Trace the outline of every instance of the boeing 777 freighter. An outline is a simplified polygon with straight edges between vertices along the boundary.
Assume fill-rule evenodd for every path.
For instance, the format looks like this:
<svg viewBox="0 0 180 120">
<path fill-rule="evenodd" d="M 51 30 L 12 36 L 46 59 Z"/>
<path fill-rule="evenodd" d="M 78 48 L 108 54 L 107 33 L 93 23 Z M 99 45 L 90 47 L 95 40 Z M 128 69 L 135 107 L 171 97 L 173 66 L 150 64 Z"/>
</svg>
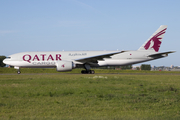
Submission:
<svg viewBox="0 0 180 120">
<path fill-rule="evenodd" d="M 130 65 L 162 58 L 168 56 L 169 53 L 172 53 L 176 51 L 160 52 L 158 52 L 163 38 L 167 28 L 167 25 L 161 25 L 151 37 L 136 51 L 68 51 L 46 52 L 24 52 L 11 55 L 4 60 L 3 63 L 8 64 L 6 65 L 14 66 L 15 69 L 18 69 L 18 74 L 20 74 L 20 68 L 27 67 L 34 67 L 32 68 L 41 67 L 56 67 L 57 71 L 61 72 L 64 71 L 70 71 L 74 68 L 82 67 L 86 70 L 82 70 L 81 73 L 92 74 L 96 73 L 95 72 L 94 70 L 91 70 L 91 67 L 108 66 L 119 66 Z"/>
</svg>

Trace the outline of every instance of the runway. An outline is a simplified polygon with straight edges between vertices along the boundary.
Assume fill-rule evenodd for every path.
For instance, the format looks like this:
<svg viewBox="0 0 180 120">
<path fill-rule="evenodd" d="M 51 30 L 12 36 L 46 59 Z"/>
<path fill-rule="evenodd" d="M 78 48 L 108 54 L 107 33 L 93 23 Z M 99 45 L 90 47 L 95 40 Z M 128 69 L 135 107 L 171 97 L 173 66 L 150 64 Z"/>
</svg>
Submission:
<svg viewBox="0 0 180 120">
<path fill-rule="evenodd" d="M 180 75 L 180 73 L 102 73 L 88 74 L 74 73 L 23 73 L 19 74 L 15 73 L 3 73 L 1 74 L 0 72 L 0 75 Z"/>
</svg>

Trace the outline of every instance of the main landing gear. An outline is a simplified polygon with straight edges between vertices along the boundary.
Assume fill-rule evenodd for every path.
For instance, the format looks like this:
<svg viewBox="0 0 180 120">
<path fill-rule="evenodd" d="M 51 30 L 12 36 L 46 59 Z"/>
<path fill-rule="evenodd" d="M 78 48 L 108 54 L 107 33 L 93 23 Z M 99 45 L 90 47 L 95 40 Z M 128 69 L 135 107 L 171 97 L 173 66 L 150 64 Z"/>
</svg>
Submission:
<svg viewBox="0 0 180 120">
<path fill-rule="evenodd" d="M 89 64 L 84 64 L 84 68 L 87 70 L 82 70 L 81 73 L 84 74 L 94 74 L 96 72 L 94 70 L 90 70 L 91 68 Z"/>
<path fill-rule="evenodd" d="M 96 72 L 93 70 L 82 70 L 81 73 L 84 74 L 94 74 Z"/>
</svg>

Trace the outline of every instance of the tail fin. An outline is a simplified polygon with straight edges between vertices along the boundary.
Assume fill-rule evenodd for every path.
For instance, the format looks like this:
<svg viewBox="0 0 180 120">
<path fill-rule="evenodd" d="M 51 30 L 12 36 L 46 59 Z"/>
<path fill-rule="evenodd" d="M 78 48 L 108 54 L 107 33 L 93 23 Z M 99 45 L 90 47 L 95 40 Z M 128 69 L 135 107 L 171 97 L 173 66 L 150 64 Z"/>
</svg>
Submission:
<svg viewBox="0 0 180 120">
<path fill-rule="evenodd" d="M 155 31 L 157 32 L 153 33 L 151 37 L 137 50 L 149 50 L 153 51 L 158 52 L 161 44 L 162 42 L 162 40 L 166 31 L 167 27 L 167 25 L 162 25 Z"/>
</svg>

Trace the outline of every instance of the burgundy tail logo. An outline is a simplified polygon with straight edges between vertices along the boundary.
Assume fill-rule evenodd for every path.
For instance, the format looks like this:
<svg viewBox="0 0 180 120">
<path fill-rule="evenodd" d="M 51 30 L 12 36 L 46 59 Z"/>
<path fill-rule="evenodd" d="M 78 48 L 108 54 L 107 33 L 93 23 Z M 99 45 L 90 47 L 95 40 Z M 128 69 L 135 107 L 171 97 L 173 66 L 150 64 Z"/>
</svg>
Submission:
<svg viewBox="0 0 180 120">
<path fill-rule="evenodd" d="M 64 65 L 60 66 L 64 68 L 65 66 L 65 64 L 62 64 Z"/>
<path fill-rule="evenodd" d="M 161 43 L 160 39 L 163 39 L 161 38 L 157 38 L 161 35 L 164 34 L 167 28 L 164 29 L 155 35 L 148 41 L 144 47 L 146 50 L 149 49 L 150 46 L 153 46 L 150 48 L 152 48 L 157 52 L 158 52 L 160 47 Z M 155 44 L 151 45 L 153 41 L 153 43 Z"/>
</svg>

